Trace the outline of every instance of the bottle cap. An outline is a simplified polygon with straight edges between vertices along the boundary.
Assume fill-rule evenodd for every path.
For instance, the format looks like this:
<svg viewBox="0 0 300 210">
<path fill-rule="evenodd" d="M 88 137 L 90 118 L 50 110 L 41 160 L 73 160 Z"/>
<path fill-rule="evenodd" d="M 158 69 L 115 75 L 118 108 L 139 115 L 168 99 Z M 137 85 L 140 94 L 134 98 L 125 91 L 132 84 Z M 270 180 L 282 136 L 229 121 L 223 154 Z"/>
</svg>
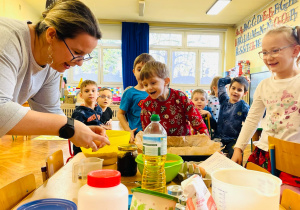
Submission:
<svg viewBox="0 0 300 210">
<path fill-rule="evenodd" d="M 152 114 L 150 120 L 153 121 L 160 121 L 160 118 L 158 114 Z"/>
<path fill-rule="evenodd" d="M 92 187 L 101 188 L 107 188 L 116 186 L 120 184 L 121 182 L 121 174 L 120 172 L 116 170 L 106 169 L 101 169 L 103 170 L 98 170 L 89 172 L 87 176 L 87 184 Z"/>
</svg>

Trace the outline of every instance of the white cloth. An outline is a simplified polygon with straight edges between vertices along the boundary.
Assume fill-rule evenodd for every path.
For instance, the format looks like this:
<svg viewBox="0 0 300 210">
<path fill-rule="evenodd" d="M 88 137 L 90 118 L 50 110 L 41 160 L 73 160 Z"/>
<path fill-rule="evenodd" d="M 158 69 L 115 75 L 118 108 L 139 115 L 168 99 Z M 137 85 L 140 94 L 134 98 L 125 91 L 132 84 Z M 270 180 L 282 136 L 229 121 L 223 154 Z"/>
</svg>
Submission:
<svg viewBox="0 0 300 210">
<path fill-rule="evenodd" d="M 273 76 L 262 81 L 258 86 L 254 94 L 254 99 L 245 122 L 243 126 L 235 146 L 244 150 L 256 130 L 259 123 L 266 109 L 266 115 L 261 125 L 263 129 L 260 140 L 256 144 L 257 147 L 265 151 L 268 151 L 268 136 L 271 136 L 288 141 L 296 142 L 300 143 L 300 74 L 299 74 L 291 78 L 275 80 Z"/>
<path fill-rule="evenodd" d="M 30 32 L 26 22 L 0 17 L 0 99 L 0 137 L 6 134 L 10 130 L 25 116 L 29 109 L 21 106 L 24 102 L 28 101 L 31 109 L 36 111 L 63 114 L 62 110 L 60 108 L 60 103 L 59 99 L 60 95 L 59 90 L 59 73 L 48 66 L 43 68 L 37 64 L 32 54 Z"/>
</svg>

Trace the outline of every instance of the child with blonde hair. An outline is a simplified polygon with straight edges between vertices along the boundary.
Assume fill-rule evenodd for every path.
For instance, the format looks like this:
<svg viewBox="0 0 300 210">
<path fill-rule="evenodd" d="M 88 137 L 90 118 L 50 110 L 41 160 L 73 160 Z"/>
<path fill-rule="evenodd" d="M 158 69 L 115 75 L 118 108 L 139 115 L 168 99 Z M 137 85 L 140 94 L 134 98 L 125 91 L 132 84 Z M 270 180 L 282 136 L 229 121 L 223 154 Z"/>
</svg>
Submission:
<svg viewBox="0 0 300 210">
<path fill-rule="evenodd" d="M 152 114 L 158 114 L 160 117 L 160 122 L 167 132 L 167 136 L 182 136 L 191 135 L 191 131 L 189 121 L 194 131 L 208 135 L 208 131 L 206 126 L 199 112 L 194 105 L 183 92 L 169 88 L 170 80 L 169 76 L 169 72 L 165 64 L 157 61 L 150 61 L 145 64 L 142 70 L 140 76 L 142 83 L 146 91 L 149 95 L 144 101 L 142 105 L 141 118 L 143 129 L 145 129 L 150 122 L 150 118 Z"/>
<path fill-rule="evenodd" d="M 262 80 L 256 89 L 250 111 L 236 143 L 232 160 L 238 163 L 242 163 L 242 153 L 255 131 L 266 109 L 266 114 L 265 119 L 262 124 L 263 131 L 260 140 L 255 144 L 256 148 L 250 156 L 247 162 L 252 162 L 271 171 L 270 162 L 270 158 L 268 150 L 268 136 L 271 136 L 288 141 L 300 143 L 300 80 L 300 70 L 298 66 L 300 59 L 298 55 L 300 51 L 300 27 L 281 26 L 270 30 L 266 33 L 262 40 L 262 50 L 259 55 L 265 64 L 272 73 L 272 77 Z M 280 177 L 284 183 L 297 187 L 298 194 L 300 191 L 300 178 L 281 172 Z"/>
<path fill-rule="evenodd" d="M 217 122 L 219 117 L 220 107 L 218 97 L 218 82 L 220 78 L 223 78 L 220 76 L 215 76 L 212 81 L 210 87 L 211 92 L 208 98 L 208 102 L 207 106 L 210 107 L 214 118 L 216 121 Z"/>
<path fill-rule="evenodd" d="M 192 92 L 192 96 L 191 98 L 192 102 L 193 102 L 203 118 L 204 118 L 207 116 L 210 120 L 210 124 L 212 129 L 215 129 L 216 125 L 216 121 L 212 112 L 212 110 L 208 105 L 208 95 L 206 91 L 202 89 L 197 89 Z"/>
</svg>

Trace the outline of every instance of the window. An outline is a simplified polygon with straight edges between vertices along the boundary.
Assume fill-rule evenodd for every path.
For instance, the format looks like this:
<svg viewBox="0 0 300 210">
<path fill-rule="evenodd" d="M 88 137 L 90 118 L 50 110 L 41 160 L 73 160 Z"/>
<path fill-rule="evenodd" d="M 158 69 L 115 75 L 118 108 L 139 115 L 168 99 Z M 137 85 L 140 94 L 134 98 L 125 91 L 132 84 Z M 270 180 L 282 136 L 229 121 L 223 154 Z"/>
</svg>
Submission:
<svg viewBox="0 0 300 210">
<path fill-rule="evenodd" d="M 217 31 L 210 31 L 182 29 L 150 27 L 149 44 L 150 42 L 150 54 L 157 60 L 166 64 L 169 68 L 171 81 L 171 87 L 188 92 L 192 89 L 201 88 L 208 90 L 213 77 L 218 75 L 222 75 L 223 62 L 222 61 L 222 53 L 224 48 L 223 39 L 223 33 L 221 30 Z M 64 73 L 69 85 L 77 86 L 81 78 L 84 80 L 89 79 L 97 81 L 98 86 L 122 87 L 122 73 L 121 38 L 121 25 L 112 25 L 106 24 L 100 26 L 103 36 L 98 45 L 90 55 L 94 58 L 89 61 L 83 63 L 81 67 L 74 67 Z"/>
<path fill-rule="evenodd" d="M 84 62 L 83 62 L 82 66 L 75 66 L 71 69 L 73 69 L 73 81 L 80 81 L 81 77 L 84 80 L 88 80 L 86 79 L 97 81 L 98 75 L 98 65 L 99 61 L 98 57 L 99 51 L 97 47 L 96 49 L 92 50 L 94 51 L 90 54 L 92 58 L 93 57 L 91 60 Z"/>
<path fill-rule="evenodd" d="M 166 64 L 169 68 L 171 81 L 171 87 L 188 92 L 189 90 L 198 88 L 209 89 L 210 84 L 214 76 L 222 75 L 222 69 L 223 65 L 222 62 L 223 40 L 223 31 L 217 32 L 200 31 L 192 30 L 194 31 L 184 30 L 166 29 L 162 30 L 158 28 L 150 28 L 150 54 L 157 60 Z"/>
<path fill-rule="evenodd" d="M 98 45 L 90 55 L 94 58 L 90 60 L 85 62 L 84 61 L 82 66 L 77 66 L 73 67 L 64 73 L 64 77 L 66 77 L 68 81 L 68 85 L 77 86 L 81 78 L 84 80 L 88 79 L 93 80 L 97 82 L 98 86 L 103 87 L 122 87 L 122 66 L 121 43 L 121 25 L 111 25 L 107 24 L 100 26 L 103 36 L 101 40 L 98 41 Z"/>
</svg>

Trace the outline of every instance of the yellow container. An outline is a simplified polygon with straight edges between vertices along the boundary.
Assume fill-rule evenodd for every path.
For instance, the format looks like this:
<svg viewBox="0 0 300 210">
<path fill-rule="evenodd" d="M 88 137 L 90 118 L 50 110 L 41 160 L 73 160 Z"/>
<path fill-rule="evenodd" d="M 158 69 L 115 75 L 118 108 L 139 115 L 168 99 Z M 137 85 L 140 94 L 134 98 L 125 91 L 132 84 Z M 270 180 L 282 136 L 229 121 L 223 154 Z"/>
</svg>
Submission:
<svg viewBox="0 0 300 210">
<path fill-rule="evenodd" d="M 98 157 L 104 159 L 103 165 L 110 165 L 116 163 L 117 160 L 118 146 L 124 144 L 128 144 L 130 140 L 130 132 L 126 131 L 107 130 L 106 133 L 109 139 L 111 145 L 107 145 L 95 152 L 94 151 L 93 153 L 91 148 L 87 149 L 83 147 L 81 147 L 82 152 L 83 152 L 86 157 Z"/>
</svg>

